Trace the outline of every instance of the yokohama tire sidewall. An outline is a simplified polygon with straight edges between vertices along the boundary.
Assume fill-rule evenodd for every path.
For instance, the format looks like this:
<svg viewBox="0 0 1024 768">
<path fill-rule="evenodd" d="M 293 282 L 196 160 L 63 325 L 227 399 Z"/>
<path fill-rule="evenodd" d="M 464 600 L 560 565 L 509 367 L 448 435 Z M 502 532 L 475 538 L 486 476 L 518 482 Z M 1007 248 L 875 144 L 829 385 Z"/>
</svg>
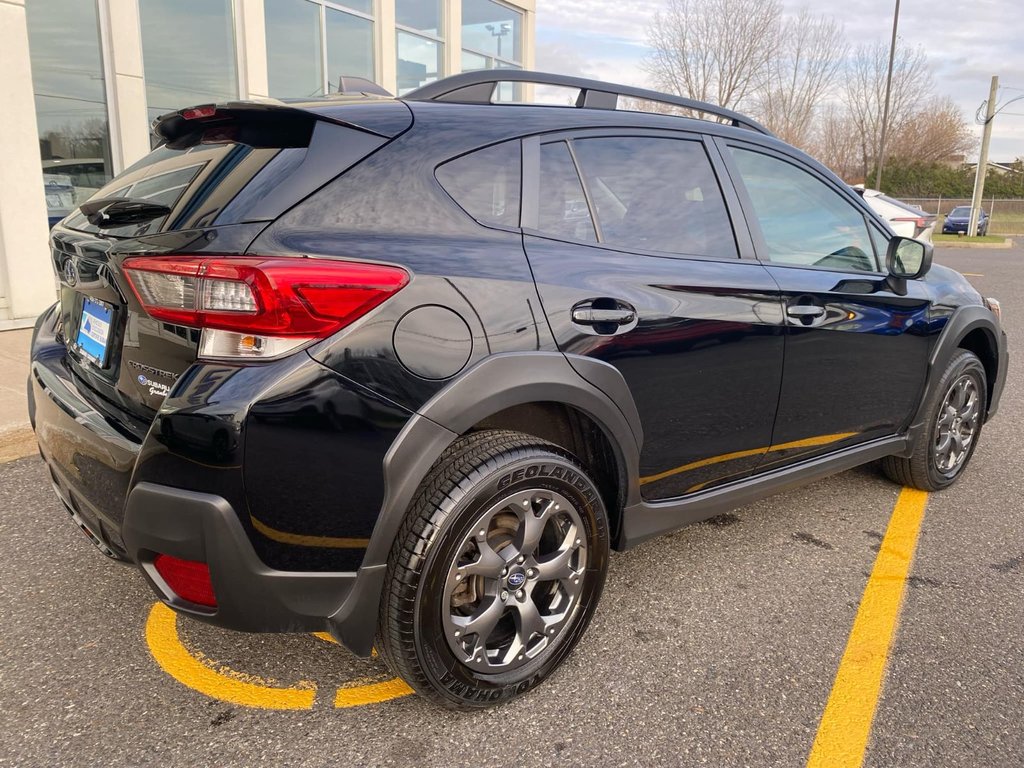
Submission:
<svg viewBox="0 0 1024 768">
<path fill-rule="evenodd" d="M 537 455 L 507 463 L 478 482 L 456 502 L 427 558 L 421 581 L 417 588 L 414 636 L 423 671 L 433 684 L 462 707 L 489 706 L 525 693 L 546 678 L 569 654 L 584 632 L 597 605 L 605 580 L 609 548 L 607 515 L 599 490 L 575 463 L 556 454 L 538 451 Z M 551 648 L 546 649 L 532 662 L 509 672 L 498 674 L 478 673 L 462 664 L 453 654 L 445 637 L 441 616 L 446 609 L 444 588 L 447 572 L 459 547 L 480 513 L 502 498 L 526 489 L 545 489 L 561 493 L 576 506 L 583 524 L 588 547 L 588 564 L 579 602 L 567 627 L 558 635 Z"/>
</svg>

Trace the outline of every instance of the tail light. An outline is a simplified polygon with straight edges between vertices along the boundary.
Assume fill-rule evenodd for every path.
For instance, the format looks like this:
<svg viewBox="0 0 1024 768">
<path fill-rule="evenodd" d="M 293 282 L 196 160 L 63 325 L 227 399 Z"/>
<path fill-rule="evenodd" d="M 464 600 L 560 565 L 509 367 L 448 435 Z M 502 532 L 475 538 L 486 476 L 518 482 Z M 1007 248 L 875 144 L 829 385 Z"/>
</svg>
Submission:
<svg viewBox="0 0 1024 768">
<path fill-rule="evenodd" d="M 166 554 L 158 554 L 154 560 L 154 567 L 170 589 L 179 597 L 189 602 L 199 605 L 213 608 L 217 607 L 208 565 L 203 562 L 180 559 Z"/>
<path fill-rule="evenodd" d="M 902 218 L 895 218 L 891 220 L 894 222 L 913 222 L 915 226 L 918 230 L 924 230 L 927 226 L 927 220 L 922 217 L 904 217 Z"/>
<path fill-rule="evenodd" d="M 409 277 L 404 270 L 391 266 L 307 258 L 158 256 L 128 258 L 122 266 L 136 296 L 150 317 L 167 322 L 202 329 L 200 356 L 209 357 L 271 358 L 286 354 L 315 340 L 328 337 L 381 304 L 408 283 Z"/>
</svg>

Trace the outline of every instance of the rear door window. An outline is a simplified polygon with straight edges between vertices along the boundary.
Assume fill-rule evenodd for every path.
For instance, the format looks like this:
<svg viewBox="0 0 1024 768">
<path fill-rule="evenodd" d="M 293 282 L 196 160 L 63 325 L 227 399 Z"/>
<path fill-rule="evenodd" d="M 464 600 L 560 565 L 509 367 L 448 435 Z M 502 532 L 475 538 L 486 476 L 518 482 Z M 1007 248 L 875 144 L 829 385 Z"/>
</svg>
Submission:
<svg viewBox="0 0 1024 768">
<path fill-rule="evenodd" d="M 439 183 L 458 205 L 481 224 L 515 228 L 520 227 L 521 148 L 520 142 L 515 140 L 479 150 L 452 160 L 437 168 L 435 175 Z"/>
<path fill-rule="evenodd" d="M 540 186 L 538 198 L 538 229 L 543 233 L 558 239 L 588 242 L 596 242 L 597 238 L 587 199 L 574 162 L 566 142 L 558 142 L 540 146 Z"/>
<path fill-rule="evenodd" d="M 730 220 L 720 187 L 703 144 L 694 140 L 654 137 L 602 137 L 574 139 L 573 146 L 595 213 L 602 243 L 627 250 L 657 251 L 683 255 L 717 258 L 737 258 L 738 253 Z"/>
</svg>

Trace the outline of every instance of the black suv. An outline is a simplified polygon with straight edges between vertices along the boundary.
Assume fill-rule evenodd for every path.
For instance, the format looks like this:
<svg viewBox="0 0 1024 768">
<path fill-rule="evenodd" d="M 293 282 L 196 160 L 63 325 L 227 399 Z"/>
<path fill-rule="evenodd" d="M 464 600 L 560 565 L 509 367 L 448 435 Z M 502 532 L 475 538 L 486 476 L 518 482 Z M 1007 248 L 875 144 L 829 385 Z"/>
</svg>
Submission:
<svg viewBox="0 0 1024 768">
<path fill-rule="evenodd" d="M 585 631 L 602 591 L 610 552 L 774 493 L 876 459 L 896 481 L 932 491 L 950 485 L 964 471 L 1004 386 L 1008 359 L 996 301 L 983 299 L 959 273 L 932 264 L 929 245 L 897 237 L 838 177 L 742 115 L 666 94 L 538 73 L 503 71 L 452 76 L 398 99 L 362 93 L 311 101 L 204 105 L 161 117 L 153 127 L 162 144 L 52 230 L 52 256 L 62 295 L 35 328 L 29 397 L 41 453 L 70 516 L 107 556 L 136 563 L 160 599 L 179 612 L 226 628 L 262 632 L 327 631 L 360 656 L 373 649 L 419 693 L 448 707 L 476 707 L 503 701 L 538 684 L 564 660 Z M 495 103 L 495 93 L 531 89 L 538 83 L 576 89 L 576 107 Z M 692 110 L 692 118 L 619 110 L 620 95 Z"/>
</svg>

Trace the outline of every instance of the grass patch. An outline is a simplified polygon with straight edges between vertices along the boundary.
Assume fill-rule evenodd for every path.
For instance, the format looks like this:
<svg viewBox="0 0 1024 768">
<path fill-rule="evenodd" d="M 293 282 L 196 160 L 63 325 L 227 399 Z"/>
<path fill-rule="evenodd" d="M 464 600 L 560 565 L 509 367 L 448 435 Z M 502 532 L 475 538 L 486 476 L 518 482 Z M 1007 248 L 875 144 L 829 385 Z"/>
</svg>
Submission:
<svg viewBox="0 0 1024 768">
<path fill-rule="evenodd" d="M 1003 243 L 1006 238 L 1002 236 L 990 235 L 970 237 L 962 236 L 951 234 L 934 234 L 933 239 L 934 243 L 953 242 L 986 243 Z"/>
</svg>

